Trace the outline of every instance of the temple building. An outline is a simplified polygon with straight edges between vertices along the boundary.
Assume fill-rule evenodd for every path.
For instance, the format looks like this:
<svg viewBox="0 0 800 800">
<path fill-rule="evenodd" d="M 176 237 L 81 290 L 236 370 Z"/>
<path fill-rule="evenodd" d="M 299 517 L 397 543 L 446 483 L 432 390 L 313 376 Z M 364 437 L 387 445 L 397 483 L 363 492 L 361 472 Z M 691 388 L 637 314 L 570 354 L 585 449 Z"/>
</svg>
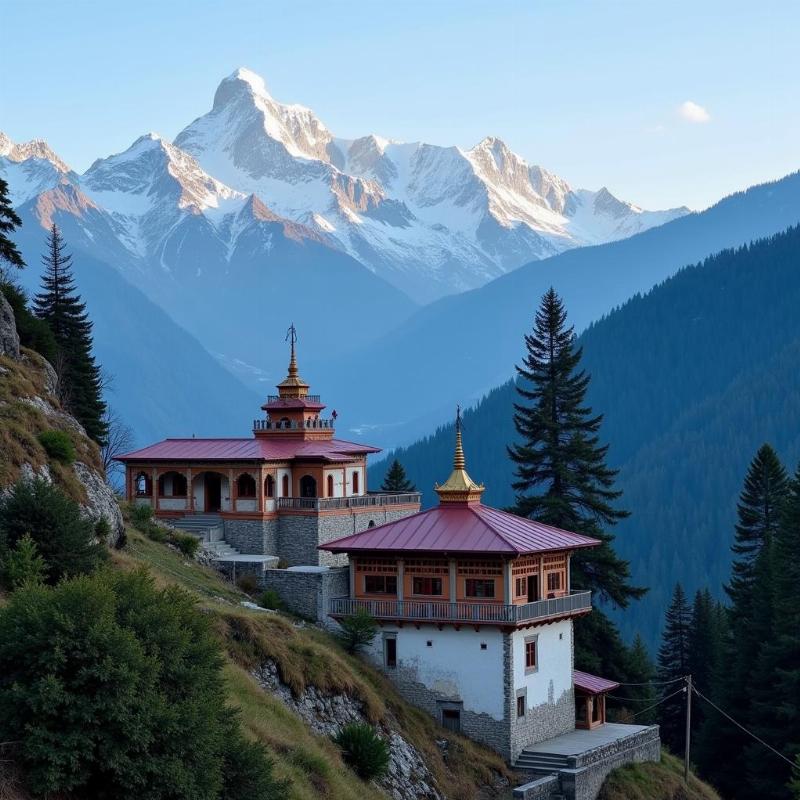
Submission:
<svg viewBox="0 0 800 800">
<path fill-rule="evenodd" d="M 466 472 L 459 415 L 457 419 L 454 469 L 445 483 L 437 486 L 438 506 L 319 546 L 324 552 L 348 555 L 350 575 L 348 596 L 328 600 L 329 614 L 336 620 L 365 609 L 381 626 L 368 655 L 372 661 L 384 670 L 408 700 L 434 716 L 443 725 L 491 746 L 513 765 L 534 769 L 539 762 L 532 750 L 574 735 L 579 727 L 615 741 L 650 730 L 647 753 L 658 753 L 658 729 L 605 725 L 605 693 L 619 684 L 574 670 L 573 620 L 591 612 L 591 592 L 572 588 L 570 562 L 576 552 L 600 545 L 598 540 L 513 515 L 481 504 L 484 487 L 475 483 Z"/>
<path fill-rule="evenodd" d="M 125 498 L 138 505 L 151 506 L 155 516 L 202 536 L 212 548 L 230 560 L 267 555 L 288 565 L 343 564 L 345 557 L 318 550 L 318 545 L 342 535 L 391 521 L 419 510 L 420 493 L 393 494 L 369 491 L 367 484 L 367 455 L 379 452 L 379 448 L 335 438 L 335 416 L 325 417 L 321 397 L 309 393 L 309 385 L 299 375 L 296 353 L 296 334 L 292 325 L 288 374 L 263 406 L 265 417 L 254 421 L 252 437 L 216 439 L 168 439 L 119 457 L 126 469 Z"/>
</svg>

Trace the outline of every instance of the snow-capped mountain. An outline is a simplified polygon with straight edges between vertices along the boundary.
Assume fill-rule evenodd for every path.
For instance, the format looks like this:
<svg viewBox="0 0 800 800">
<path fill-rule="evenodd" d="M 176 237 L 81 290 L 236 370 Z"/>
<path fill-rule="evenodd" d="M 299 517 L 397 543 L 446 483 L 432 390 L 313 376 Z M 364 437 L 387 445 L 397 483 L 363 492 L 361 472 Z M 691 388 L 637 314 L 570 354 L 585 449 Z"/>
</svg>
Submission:
<svg viewBox="0 0 800 800">
<path fill-rule="evenodd" d="M 356 259 L 420 301 L 472 288 L 526 263 L 578 246 L 623 238 L 688 213 L 686 207 L 651 213 L 617 199 L 607 191 L 573 190 L 564 180 L 522 159 L 497 138 L 487 138 L 470 150 L 419 143 L 401 143 L 372 135 L 353 140 L 337 139 L 308 107 L 281 104 L 269 95 L 263 79 L 247 69 L 239 69 L 219 84 L 211 111 L 191 123 L 175 140 L 175 144 L 196 158 L 206 172 L 238 191 L 256 194 L 276 213 L 318 230 Z"/>
</svg>

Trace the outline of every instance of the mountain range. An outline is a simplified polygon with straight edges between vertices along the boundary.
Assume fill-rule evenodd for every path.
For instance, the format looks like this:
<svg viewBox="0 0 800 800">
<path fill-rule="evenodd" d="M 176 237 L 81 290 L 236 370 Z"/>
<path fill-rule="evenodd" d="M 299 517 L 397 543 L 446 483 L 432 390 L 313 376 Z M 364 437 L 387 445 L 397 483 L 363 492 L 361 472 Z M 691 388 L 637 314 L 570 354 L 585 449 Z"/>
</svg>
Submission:
<svg viewBox="0 0 800 800">
<path fill-rule="evenodd" d="M 501 140 L 489 137 L 470 150 L 420 143 L 402 143 L 372 135 L 350 140 L 335 137 L 309 108 L 276 102 L 256 74 L 241 68 L 219 84 L 211 110 L 191 123 L 171 142 L 153 133 L 138 137 L 126 151 L 96 160 L 83 174 L 77 174 L 41 139 L 19 145 L 0 133 L 0 174 L 8 181 L 15 206 L 29 205 L 38 225 L 72 223 L 71 249 L 113 266 L 230 369 L 258 390 L 278 378 L 284 366 L 280 342 L 290 322 L 297 324 L 307 353 L 322 353 L 327 361 L 354 351 L 400 325 L 424 302 L 482 284 L 527 262 L 579 246 L 617 239 L 685 214 L 685 208 L 653 213 L 614 198 L 608 191 L 573 190 L 564 180 L 514 154 Z"/>
<path fill-rule="evenodd" d="M 750 460 L 765 440 L 774 445 L 792 474 L 800 458 L 800 313 L 800 228 L 794 227 L 771 238 L 720 253 L 684 269 L 643 296 L 635 297 L 590 327 L 577 340 L 584 353 L 581 365 L 591 376 L 587 403 L 604 417 L 600 437 L 610 445 L 608 459 L 619 471 L 620 505 L 633 513 L 617 526 L 616 550 L 631 562 L 634 582 L 651 588 L 646 597 L 619 615 L 620 626 L 629 637 L 638 630 L 654 645 L 676 580 L 690 593 L 707 585 L 717 594 L 729 576 L 737 497 Z M 463 418 L 465 445 L 470 476 L 486 483 L 486 503 L 503 507 L 515 504 L 513 467 L 505 447 L 517 439 L 513 423 L 514 403 L 519 401 L 513 381 L 497 388 Z M 446 476 L 452 454 L 454 427 L 449 424 L 411 446 L 395 453 L 421 491 L 426 505 L 435 502 L 432 485 Z M 370 477 L 372 484 L 380 483 L 387 464 L 376 464 Z"/>
</svg>

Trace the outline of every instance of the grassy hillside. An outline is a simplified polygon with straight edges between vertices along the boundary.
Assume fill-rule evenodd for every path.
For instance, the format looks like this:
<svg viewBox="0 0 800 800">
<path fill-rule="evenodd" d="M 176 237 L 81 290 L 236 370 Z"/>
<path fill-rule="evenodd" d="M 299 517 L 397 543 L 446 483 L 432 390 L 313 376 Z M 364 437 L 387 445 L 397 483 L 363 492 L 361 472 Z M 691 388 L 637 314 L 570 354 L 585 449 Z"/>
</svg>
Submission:
<svg viewBox="0 0 800 800">
<path fill-rule="evenodd" d="M 250 672 L 267 658 L 276 661 L 282 680 L 298 695 L 310 684 L 327 693 L 345 693 L 361 701 L 366 714 L 373 723 L 389 721 L 423 756 L 440 789 L 448 798 L 503 797 L 490 787 L 498 776 L 511 777 L 501 758 L 490 751 L 442 729 L 429 716 L 405 703 L 382 675 L 359 660 L 346 654 L 329 634 L 284 615 L 250 610 L 239 604 L 248 598 L 218 576 L 213 570 L 188 561 L 177 552 L 130 529 L 126 549 L 112 553 L 113 562 L 118 568 L 131 570 L 146 566 L 161 585 L 178 584 L 197 596 L 201 612 L 212 615 L 227 655 L 225 673 L 231 703 L 241 708 L 243 722 L 249 734 L 263 742 L 274 759 L 278 776 L 291 780 L 291 796 L 297 800 L 379 798 L 386 795 L 370 784 L 365 784 L 344 765 L 335 746 L 325 737 L 316 735 L 276 697 L 263 691 Z M 435 740 L 449 740 L 446 759 Z"/>
<path fill-rule="evenodd" d="M 719 800 L 719 796 L 708 785 L 691 775 L 688 786 L 684 783 L 682 762 L 667 753 L 662 753 L 662 759 L 659 764 L 647 763 L 627 765 L 612 772 L 606 780 L 597 800 Z"/>
</svg>

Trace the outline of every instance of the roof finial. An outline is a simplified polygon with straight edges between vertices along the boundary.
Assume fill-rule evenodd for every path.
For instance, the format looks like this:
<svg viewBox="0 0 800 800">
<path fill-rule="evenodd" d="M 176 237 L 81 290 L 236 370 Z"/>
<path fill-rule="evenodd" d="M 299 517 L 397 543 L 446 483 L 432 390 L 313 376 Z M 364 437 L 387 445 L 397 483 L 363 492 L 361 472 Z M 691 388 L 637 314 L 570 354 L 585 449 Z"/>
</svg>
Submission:
<svg viewBox="0 0 800 800">
<path fill-rule="evenodd" d="M 440 502 L 459 503 L 472 503 L 479 502 L 484 489 L 483 484 L 476 484 L 467 473 L 465 467 L 465 458 L 462 440 L 462 421 L 460 405 L 457 405 L 455 428 L 456 437 L 453 467 L 453 471 L 447 481 L 442 486 L 436 485 L 435 489 L 439 495 Z"/>
<path fill-rule="evenodd" d="M 460 403 L 457 407 L 455 427 L 456 437 L 454 459 L 454 470 L 465 470 L 465 458 L 462 441 L 462 424 Z"/>
<path fill-rule="evenodd" d="M 294 377 L 298 375 L 298 370 L 296 358 L 295 346 L 297 339 L 296 329 L 293 322 L 289 328 L 285 340 L 290 342 L 290 360 L 288 374 Z"/>
</svg>

